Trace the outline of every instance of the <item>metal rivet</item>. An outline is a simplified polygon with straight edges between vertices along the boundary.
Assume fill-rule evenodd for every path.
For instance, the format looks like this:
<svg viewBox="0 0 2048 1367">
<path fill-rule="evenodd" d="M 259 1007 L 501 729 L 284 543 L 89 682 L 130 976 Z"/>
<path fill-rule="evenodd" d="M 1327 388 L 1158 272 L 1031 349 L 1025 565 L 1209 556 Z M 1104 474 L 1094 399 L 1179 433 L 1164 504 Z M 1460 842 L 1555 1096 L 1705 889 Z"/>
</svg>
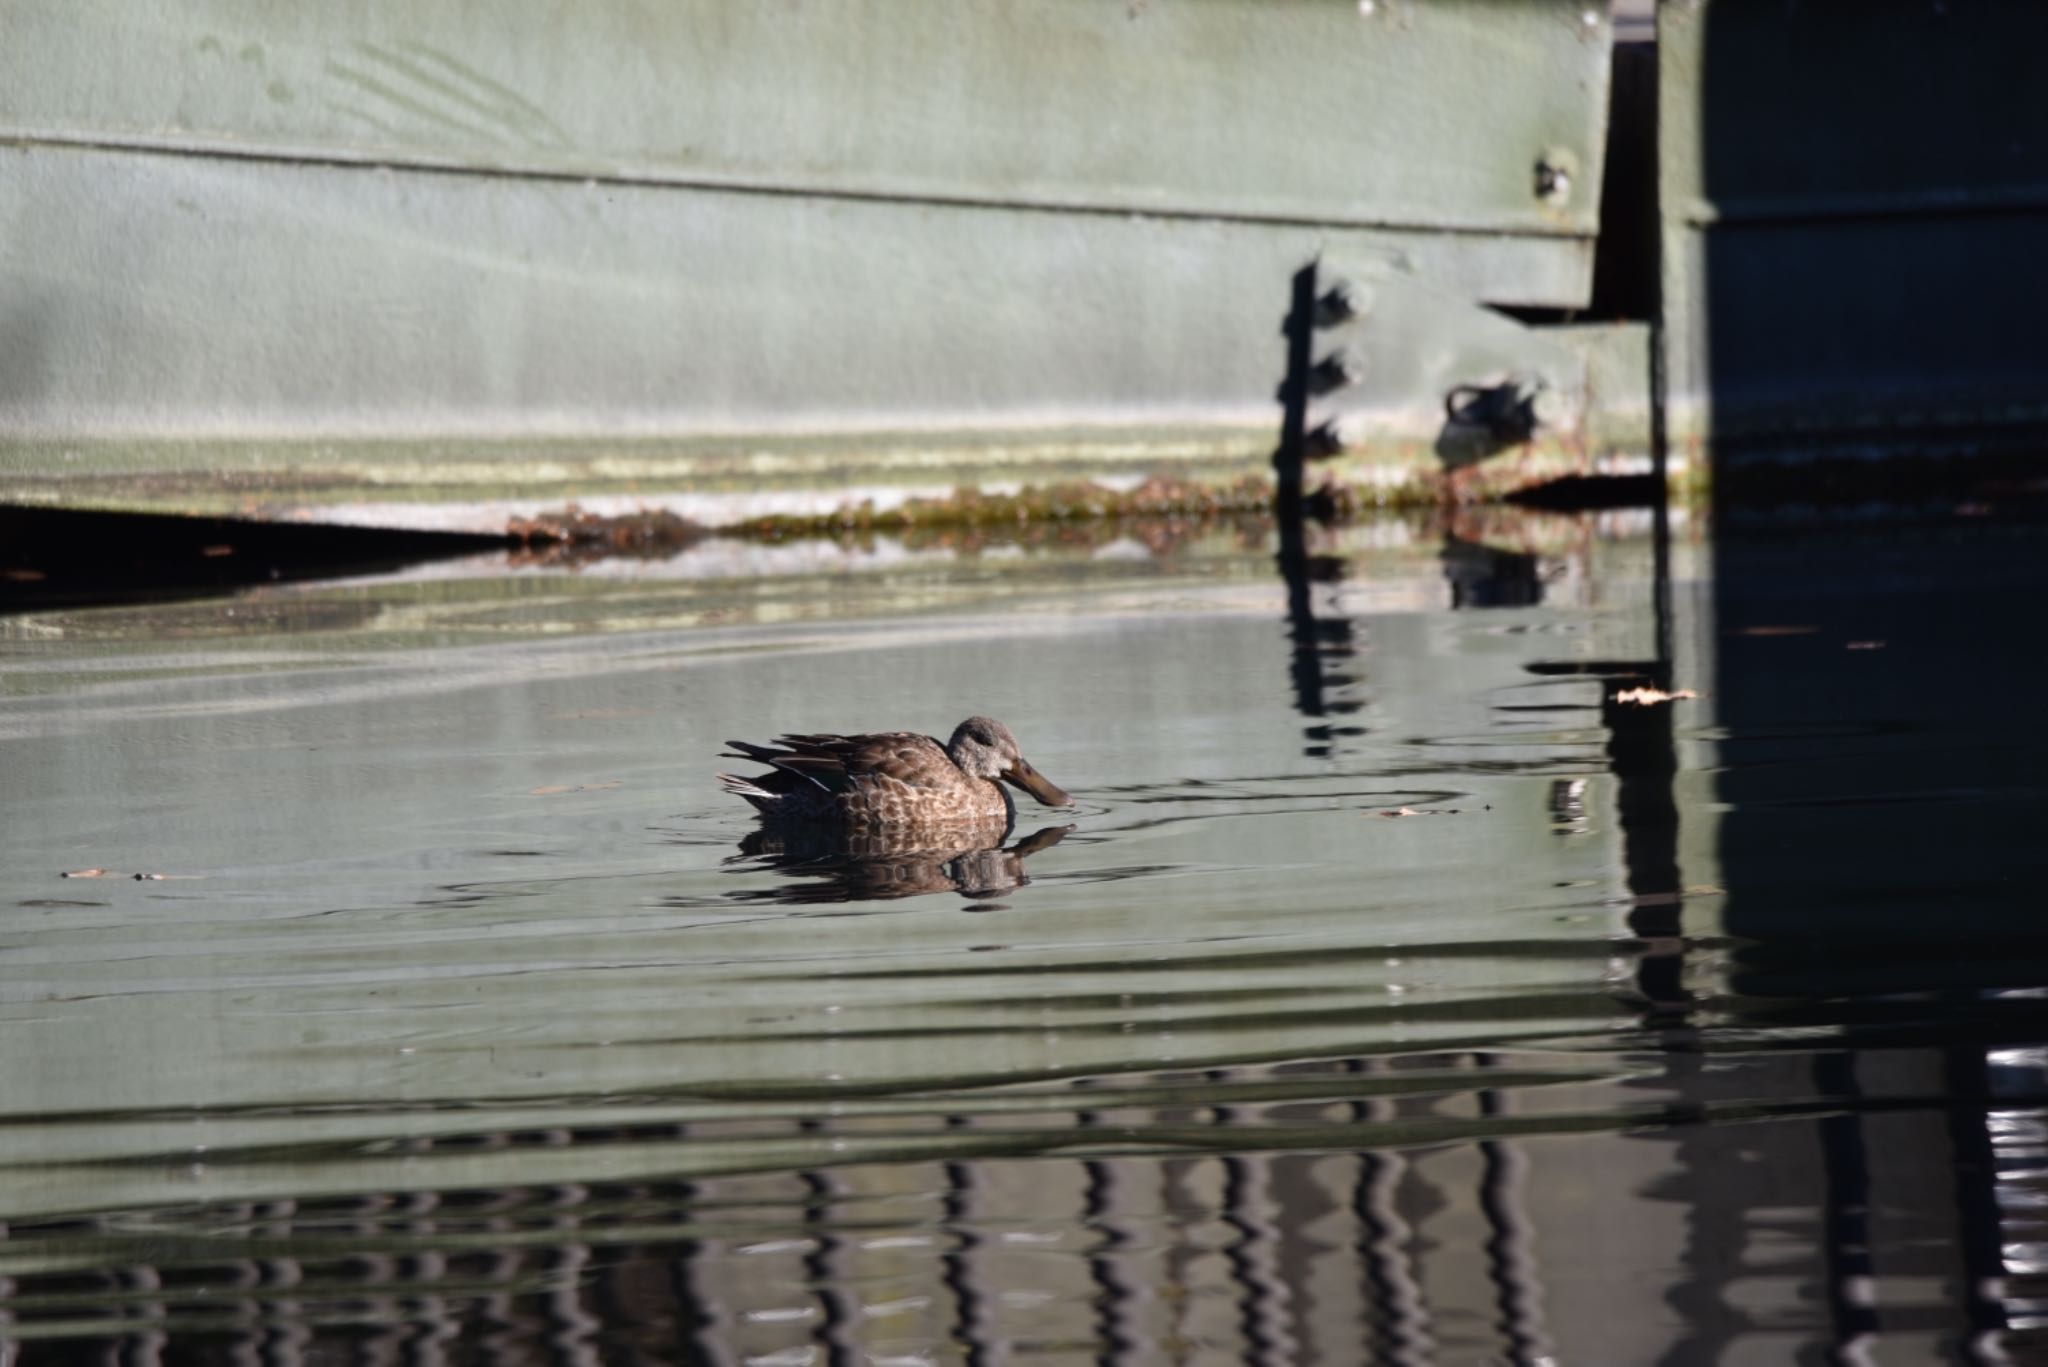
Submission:
<svg viewBox="0 0 2048 1367">
<path fill-rule="evenodd" d="M 1304 439 L 1304 458 L 1311 460 L 1328 458 L 1363 445 L 1365 434 L 1362 420 L 1355 416 L 1342 416 L 1324 422 L 1307 433 Z"/>
<path fill-rule="evenodd" d="M 1326 356 L 1314 365 L 1309 376 L 1309 391 L 1315 395 L 1321 395 L 1357 384 L 1365 377 L 1363 361 L 1348 350 L 1340 348 Z"/>
<path fill-rule="evenodd" d="M 1569 200 L 1578 169 L 1578 159 L 1570 150 L 1552 147 L 1543 150 L 1537 158 L 1534 169 L 1533 186 L 1536 197 L 1552 207 L 1561 207 Z"/>
<path fill-rule="evenodd" d="M 1338 280 L 1316 300 L 1314 322 L 1317 327 L 1328 327 L 1347 322 L 1368 312 L 1372 306 L 1373 296 L 1371 288 L 1346 280 Z"/>
</svg>

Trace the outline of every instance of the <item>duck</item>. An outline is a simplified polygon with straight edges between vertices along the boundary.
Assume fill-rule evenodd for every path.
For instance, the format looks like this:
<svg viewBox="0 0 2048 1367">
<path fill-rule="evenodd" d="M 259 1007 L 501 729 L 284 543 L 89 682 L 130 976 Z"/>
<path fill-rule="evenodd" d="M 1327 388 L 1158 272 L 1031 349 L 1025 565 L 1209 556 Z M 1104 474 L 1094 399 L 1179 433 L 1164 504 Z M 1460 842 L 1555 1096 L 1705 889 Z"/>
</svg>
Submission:
<svg viewBox="0 0 2048 1367">
<path fill-rule="evenodd" d="M 1007 832 L 1016 808 L 1002 784 L 1009 783 L 1049 807 L 1072 807 L 1074 799 L 1027 762 L 1011 730 L 992 718 L 974 715 L 958 724 L 947 742 L 915 732 L 781 735 L 770 745 L 728 740 L 720 757 L 750 760 L 772 766 L 769 773 L 752 776 L 717 774 L 723 790 L 745 799 L 769 823 L 860 831 L 918 827 L 966 827 Z"/>
</svg>

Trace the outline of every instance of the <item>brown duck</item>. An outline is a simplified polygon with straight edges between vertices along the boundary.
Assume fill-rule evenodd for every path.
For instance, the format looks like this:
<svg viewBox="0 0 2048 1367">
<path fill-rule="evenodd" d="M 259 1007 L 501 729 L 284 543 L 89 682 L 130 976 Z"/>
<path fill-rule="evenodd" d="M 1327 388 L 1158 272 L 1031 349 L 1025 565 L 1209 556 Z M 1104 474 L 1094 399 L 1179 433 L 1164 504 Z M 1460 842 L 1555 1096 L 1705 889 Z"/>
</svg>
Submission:
<svg viewBox="0 0 2048 1367">
<path fill-rule="evenodd" d="M 1038 772 L 1023 757 L 1012 733 L 997 720 L 976 716 L 963 721 L 943 745 L 933 737 L 904 731 L 858 735 L 804 734 L 778 736 L 775 746 L 732 741 L 722 757 L 749 759 L 772 766 L 770 773 L 747 777 L 719 773 L 724 789 L 745 799 L 772 823 L 825 825 L 848 830 L 935 826 L 1007 827 L 1014 808 L 998 781 L 1014 784 L 1048 806 L 1072 806 L 1072 798 Z"/>
</svg>

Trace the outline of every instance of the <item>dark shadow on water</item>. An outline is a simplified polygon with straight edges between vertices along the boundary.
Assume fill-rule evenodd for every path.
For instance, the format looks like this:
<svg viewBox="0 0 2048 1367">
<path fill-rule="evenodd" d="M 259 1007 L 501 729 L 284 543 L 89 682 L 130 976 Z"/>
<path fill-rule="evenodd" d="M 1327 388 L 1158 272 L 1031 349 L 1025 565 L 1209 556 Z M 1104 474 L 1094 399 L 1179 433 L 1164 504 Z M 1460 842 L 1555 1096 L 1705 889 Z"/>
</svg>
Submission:
<svg viewBox="0 0 2048 1367">
<path fill-rule="evenodd" d="M 1542 603 L 1544 586 L 1540 558 L 1531 552 L 1493 547 L 1446 530 L 1441 556 L 1454 608 L 1530 607 Z"/>
<path fill-rule="evenodd" d="M 504 536 L 268 522 L 242 519 L 60 510 L 0 505 L 0 613 L 61 606 L 169 601 L 218 595 L 255 585 L 385 573 L 436 560 L 506 549 L 512 543 Z"/>
<path fill-rule="evenodd" d="M 1715 553 L 1716 699 L 1723 740 L 1721 851 L 1728 932 L 1741 938 L 1728 981 L 1758 1025 L 1836 1031 L 1847 1047 L 1817 1064 L 1816 1084 L 1852 1102 L 1820 1135 L 1825 1199 L 1815 1252 L 1838 1354 L 1875 1351 L 1902 1305 L 1896 1295 L 1871 1295 L 1872 1277 L 1907 1270 L 1957 1290 L 1915 1310 L 1934 1319 L 1962 1362 L 1999 1362 L 2025 1339 L 2006 1299 L 2026 1300 L 2021 1213 L 2040 1198 L 2018 1135 L 2040 1124 L 2039 1102 L 2001 1105 L 1992 1076 L 2013 1096 L 2039 1095 L 2048 1072 L 2041 994 L 2048 985 L 2048 938 L 2040 914 L 2048 878 L 2048 743 L 2035 708 L 2048 658 L 2038 626 L 2048 591 L 2048 523 L 2019 515 L 1858 517 L 1794 526 L 1729 507 Z M 1903 1085 L 1948 1101 L 1917 1116 L 1881 1121 L 1853 1102 L 1873 1090 Z M 1696 1140 L 1688 1163 L 1702 1201 L 1715 1189 L 1719 1158 Z M 1719 1279 L 1744 1253 L 1732 1247 L 1718 1273 L 1703 1268 L 1699 1295 L 1729 1296 Z M 1935 1244 L 1910 1246 L 1891 1233 L 1912 1222 L 1943 1233 Z M 1793 1162 L 1797 1155 L 1766 1140 L 1764 1162 Z M 1919 1183 L 1913 1172 L 1952 1174 L 1947 1182 Z"/>
<path fill-rule="evenodd" d="M 1298 271 L 1291 282 L 1290 308 L 1285 323 L 1289 360 L 1281 395 L 1283 414 L 1281 441 L 1272 458 L 1275 475 L 1276 562 L 1287 589 L 1291 679 L 1296 709 L 1307 719 L 1305 753 L 1314 758 L 1335 758 L 1344 739 L 1365 734 L 1363 728 L 1334 720 L 1361 710 L 1358 699 L 1341 695 L 1359 681 L 1345 668 L 1354 663 L 1360 646 L 1356 624 L 1346 615 L 1318 610 L 1318 587 L 1341 583 L 1348 569 L 1343 558 L 1315 553 L 1311 548 L 1312 529 L 1322 521 L 1324 500 L 1307 490 L 1309 443 L 1306 424 L 1318 298 L 1318 269 L 1312 264 Z"/>
<path fill-rule="evenodd" d="M 1925 1356 L 1972 1364 L 2036 1360 L 2042 1351 L 2040 1096 L 2048 1079 L 2048 942 L 2041 915 L 2048 878 L 2048 739 L 2038 707 L 2048 663 L 2048 526 L 2039 513 L 2043 287 L 2040 198 L 2045 108 L 2018 83 L 2048 31 L 2048 10 L 2035 6 L 1836 2 L 1797 6 L 1717 4 L 1698 14 L 1700 200 L 1715 216 L 1689 230 L 1693 328 L 1715 427 L 1710 689 L 1721 738 L 1715 786 L 1725 930 L 1740 941 L 1724 972 L 1733 1026 L 1831 1039 L 1812 1065 L 1812 1088 L 1844 1103 L 1815 1133 L 1765 1131 L 1741 1149 L 1710 1130 L 1675 1138 L 1671 1197 L 1713 1218 L 1680 1288 L 1692 1329 L 1665 1361 L 1709 1362 L 1741 1333 L 1744 1269 L 1765 1256 L 1797 1261 L 1821 1302 L 1812 1349 L 1840 1362 Z M 1792 1183 L 1766 1173 L 1805 1173 L 1821 1208 L 1795 1241 L 1771 1228 Z M 1930 1099 L 1919 1111 L 1886 1116 L 1873 1101 L 1908 1091 Z M 1885 466 L 1861 458 L 1866 445 L 1911 457 Z M 1820 518 L 1787 510 L 1795 498 L 1832 510 Z M 1827 76 L 1810 64 L 1819 43 L 1831 54 Z"/>
</svg>

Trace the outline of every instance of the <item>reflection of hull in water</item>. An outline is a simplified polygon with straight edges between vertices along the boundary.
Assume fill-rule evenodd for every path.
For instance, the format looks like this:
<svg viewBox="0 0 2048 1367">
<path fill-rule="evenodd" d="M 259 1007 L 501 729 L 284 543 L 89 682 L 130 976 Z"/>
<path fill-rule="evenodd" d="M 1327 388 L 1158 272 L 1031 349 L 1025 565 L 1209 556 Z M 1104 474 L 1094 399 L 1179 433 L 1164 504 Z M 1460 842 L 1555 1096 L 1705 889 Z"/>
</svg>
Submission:
<svg viewBox="0 0 2048 1367">
<path fill-rule="evenodd" d="M 761 896 L 777 902 L 829 902 L 890 899 L 954 891 L 974 900 L 1000 894 L 1030 882 L 1021 865 L 1025 857 L 1058 843 L 1074 826 L 1047 827 L 1005 848 L 1009 824 L 927 826 L 913 824 L 872 831 L 764 828 L 751 833 L 740 845 L 742 859 L 784 869 L 818 881 L 784 885 Z"/>
</svg>

